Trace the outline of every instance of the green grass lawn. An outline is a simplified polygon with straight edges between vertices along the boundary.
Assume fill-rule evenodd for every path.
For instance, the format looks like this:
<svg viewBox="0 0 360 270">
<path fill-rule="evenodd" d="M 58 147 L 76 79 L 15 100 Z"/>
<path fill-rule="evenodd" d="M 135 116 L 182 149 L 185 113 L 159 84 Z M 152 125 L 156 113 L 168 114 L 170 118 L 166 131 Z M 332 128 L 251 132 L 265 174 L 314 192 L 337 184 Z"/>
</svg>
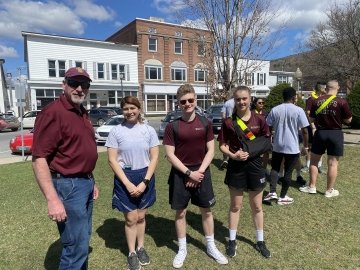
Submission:
<svg viewBox="0 0 360 270">
<path fill-rule="evenodd" d="M 318 194 L 312 195 L 300 193 L 295 184 L 289 190 L 289 195 L 295 199 L 295 203 L 287 206 L 264 205 L 265 225 L 265 239 L 273 257 L 265 260 L 253 247 L 255 235 L 246 193 L 238 231 L 238 243 L 237 256 L 229 261 L 228 266 L 220 266 L 206 255 L 199 211 L 196 207 L 190 206 L 188 213 L 188 254 L 183 269 L 354 269 L 360 269 L 360 245 L 357 237 L 360 230 L 360 210 L 359 165 L 360 159 L 358 147 L 346 147 L 345 157 L 341 159 L 337 184 L 340 193 L 339 197 L 328 199 L 323 196 L 325 189 L 326 175 L 320 175 L 318 182 Z M 0 226 L 1 230 L 0 245 L 0 269 L 57 269 L 60 246 L 58 234 L 55 224 L 47 217 L 46 203 L 34 179 L 30 162 L 0 165 Z M 112 185 L 113 187 L 112 172 L 107 163 L 106 154 L 101 152 L 95 172 L 96 180 L 101 190 L 100 197 L 95 205 L 93 221 L 93 231 L 91 243 L 90 269 L 126 269 L 127 246 L 124 234 L 124 219 L 122 214 L 111 209 Z M 151 257 L 151 264 L 142 269 L 171 269 L 173 258 L 177 250 L 176 236 L 174 226 L 174 214 L 168 203 L 168 190 L 167 179 L 170 167 L 164 156 L 164 151 L 162 146 L 160 160 L 156 173 L 157 189 L 157 202 L 149 211 L 147 216 L 146 247 Z M 223 184 L 224 172 L 217 169 L 222 156 L 218 151 L 212 165 L 212 176 L 217 202 L 213 210 L 215 221 L 215 236 L 219 249 L 224 252 L 228 234 L 227 229 L 227 215 L 229 203 L 227 187 Z M 304 174 L 304 178 L 308 180 L 308 174 Z"/>
</svg>

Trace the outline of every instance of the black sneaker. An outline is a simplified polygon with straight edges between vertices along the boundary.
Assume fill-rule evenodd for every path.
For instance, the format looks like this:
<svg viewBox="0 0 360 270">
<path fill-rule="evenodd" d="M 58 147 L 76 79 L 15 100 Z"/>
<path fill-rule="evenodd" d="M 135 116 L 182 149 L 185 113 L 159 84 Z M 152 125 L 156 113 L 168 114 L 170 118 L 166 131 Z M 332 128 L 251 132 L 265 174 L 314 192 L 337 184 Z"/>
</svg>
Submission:
<svg viewBox="0 0 360 270">
<path fill-rule="evenodd" d="M 236 240 L 229 240 L 227 245 L 226 248 L 226 252 L 227 256 L 231 257 L 235 257 L 236 255 L 236 251 L 237 247 L 236 244 Z"/>
<path fill-rule="evenodd" d="M 270 258 L 271 256 L 270 252 L 267 248 L 264 241 L 258 241 L 256 245 L 255 246 L 256 250 L 258 250 L 261 254 L 263 256 L 266 258 Z"/>
<path fill-rule="evenodd" d="M 128 257 L 128 270 L 140 270 L 141 268 L 137 254 L 134 252 L 132 252 Z"/>
<path fill-rule="evenodd" d="M 296 182 L 301 186 L 307 185 L 306 184 L 306 182 L 301 175 L 297 177 Z"/>
<path fill-rule="evenodd" d="M 147 253 L 143 247 L 141 248 L 140 249 L 136 251 L 138 258 L 139 261 L 141 265 L 146 265 L 150 264 L 150 259 Z"/>
</svg>

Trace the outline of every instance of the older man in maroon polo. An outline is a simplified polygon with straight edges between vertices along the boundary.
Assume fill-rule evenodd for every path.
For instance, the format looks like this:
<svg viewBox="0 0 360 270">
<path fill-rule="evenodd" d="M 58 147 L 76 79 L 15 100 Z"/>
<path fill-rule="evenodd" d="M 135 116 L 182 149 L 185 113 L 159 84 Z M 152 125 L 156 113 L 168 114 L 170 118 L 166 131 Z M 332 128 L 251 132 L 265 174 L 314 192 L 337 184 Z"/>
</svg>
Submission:
<svg viewBox="0 0 360 270">
<path fill-rule="evenodd" d="M 87 269 L 88 254 L 91 231 L 93 202 L 98 196 L 98 191 L 92 175 L 97 159 L 97 149 L 95 139 L 94 130 L 91 124 L 86 109 L 81 105 L 89 91 L 91 79 L 88 73 L 83 68 L 70 68 L 66 73 L 62 84 L 63 94 L 56 100 L 46 106 L 37 117 L 34 128 L 33 155 L 32 163 L 36 179 L 47 201 L 48 213 L 49 218 L 57 223 L 63 247 L 60 262 L 59 269 Z"/>
</svg>

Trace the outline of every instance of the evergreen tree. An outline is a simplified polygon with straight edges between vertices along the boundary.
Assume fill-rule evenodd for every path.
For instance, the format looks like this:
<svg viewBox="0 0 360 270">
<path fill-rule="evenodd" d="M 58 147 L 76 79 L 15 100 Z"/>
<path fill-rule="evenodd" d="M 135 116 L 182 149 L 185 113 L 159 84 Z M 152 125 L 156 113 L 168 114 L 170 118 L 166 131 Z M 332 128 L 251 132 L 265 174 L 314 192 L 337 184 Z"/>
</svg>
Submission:
<svg viewBox="0 0 360 270">
<path fill-rule="evenodd" d="M 351 125 L 354 128 L 360 128 L 360 83 L 357 83 L 352 89 L 350 93 L 347 98 L 349 105 L 353 115 L 353 119 Z"/>
<path fill-rule="evenodd" d="M 272 108 L 283 103 L 283 96 L 282 94 L 284 89 L 291 86 L 289 85 L 291 84 L 283 83 L 281 84 L 279 84 L 272 88 L 269 95 L 266 100 L 265 105 L 265 110 L 268 112 L 270 112 Z"/>
</svg>

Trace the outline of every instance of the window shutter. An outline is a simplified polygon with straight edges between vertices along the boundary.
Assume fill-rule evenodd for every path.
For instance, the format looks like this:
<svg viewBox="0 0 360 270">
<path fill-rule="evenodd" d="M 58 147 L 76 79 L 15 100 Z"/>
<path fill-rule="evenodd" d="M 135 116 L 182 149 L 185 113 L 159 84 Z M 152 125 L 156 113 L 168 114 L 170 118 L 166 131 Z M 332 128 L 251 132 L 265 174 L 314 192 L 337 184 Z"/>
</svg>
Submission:
<svg viewBox="0 0 360 270">
<path fill-rule="evenodd" d="M 130 69 L 129 64 L 126 64 L 126 80 L 129 81 L 130 81 Z"/>
<path fill-rule="evenodd" d="M 264 85 L 266 85 L 266 73 L 264 73 Z"/>
<path fill-rule="evenodd" d="M 93 76 L 96 81 L 97 77 L 97 64 L 95 61 L 93 64 L 93 72 L 94 72 Z"/>
<path fill-rule="evenodd" d="M 261 74 L 257 73 L 257 85 L 260 85 L 260 75 Z"/>
<path fill-rule="evenodd" d="M 110 73 L 109 64 L 110 63 L 106 63 L 105 65 L 106 67 L 105 74 L 106 72 L 106 77 L 104 77 L 108 80 L 110 80 L 110 76 L 109 71 Z"/>
</svg>

